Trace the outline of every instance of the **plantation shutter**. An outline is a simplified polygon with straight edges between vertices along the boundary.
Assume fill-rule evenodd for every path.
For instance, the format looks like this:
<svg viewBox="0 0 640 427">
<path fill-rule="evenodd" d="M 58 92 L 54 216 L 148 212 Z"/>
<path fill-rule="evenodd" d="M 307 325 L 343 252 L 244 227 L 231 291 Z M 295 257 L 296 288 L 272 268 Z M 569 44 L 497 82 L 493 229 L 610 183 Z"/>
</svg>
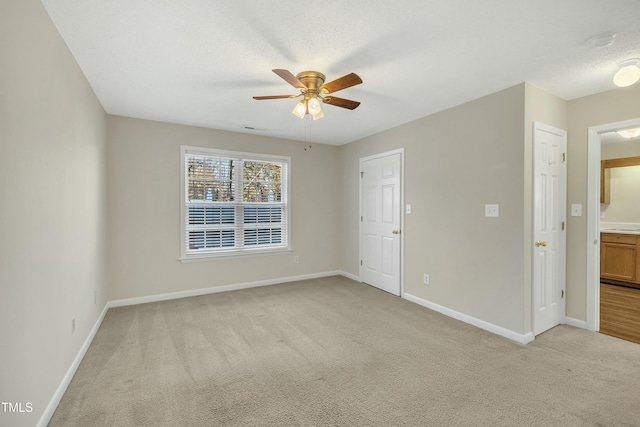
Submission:
<svg viewBox="0 0 640 427">
<path fill-rule="evenodd" d="M 249 156 L 243 153 L 211 152 L 184 150 L 184 178 L 183 257 L 192 257 L 228 255 L 289 249 L 288 158 L 275 159 L 271 157 Z"/>
</svg>

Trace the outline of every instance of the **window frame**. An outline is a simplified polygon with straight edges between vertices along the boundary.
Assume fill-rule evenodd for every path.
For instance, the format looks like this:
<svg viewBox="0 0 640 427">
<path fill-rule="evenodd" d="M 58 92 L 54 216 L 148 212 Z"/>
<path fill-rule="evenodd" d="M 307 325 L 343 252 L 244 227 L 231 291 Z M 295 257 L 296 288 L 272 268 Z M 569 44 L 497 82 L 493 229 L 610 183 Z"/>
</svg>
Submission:
<svg viewBox="0 0 640 427">
<path fill-rule="evenodd" d="M 182 145 L 180 151 L 180 262 L 186 262 L 203 261 L 219 259 L 227 259 L 240 257 L 282 254 L 291 252 L 291 157 L 284 156 L 235 151 Z M 222 249 L 194 252 L 189 252 L 187 248 L 187 226 L 189 207 L 189 203 L 187 199 L 187 189 L 188 181 L 186 164 L 188 155 L 228 159 L 241 162 L 250 161 L 282 163 L 286 165 L 285 177 L 282 182 L 283 201 L 277 205 L 282 205 L 283 209 L 282 215 L 285 219 L 282 232 L 283 238 L 286 242 L 278 246 L 261 247 L 258 245 L 249 247 L 245 246 L 238 248 Z M 236 171 L 235 183 L 242 188 L 243 179 L 242 168 Z M 225 202 L 232 206 L 255 206 L 261 203 L 247 202 L 242 201 L 233 203 Z M 243 224 L 239 225 L 244 230 L 257 224 Z"/>
</svg>

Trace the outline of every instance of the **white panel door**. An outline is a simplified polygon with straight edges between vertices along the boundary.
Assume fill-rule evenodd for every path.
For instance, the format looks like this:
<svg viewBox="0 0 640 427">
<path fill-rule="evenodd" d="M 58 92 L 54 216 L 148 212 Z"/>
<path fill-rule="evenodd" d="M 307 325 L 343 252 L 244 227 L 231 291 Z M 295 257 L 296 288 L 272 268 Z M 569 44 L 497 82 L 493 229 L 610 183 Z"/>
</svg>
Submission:
<svg viewBox="0 0 640 427">
<path fill-rule="evenodd" d="M 537 335 L 559 324 L 565 322 L 565 264 L 566 236 L 565 232 L 566 216 L 566 132 L 538 123 L 534 123 L 534 192 L 533 271 L 533 333 Z"/>
<path fill-rule="evenodd" d="M 401 220 L 401 153 L 396 153 L 361 161 L 361 226 L 360 249 L 361 257 L 360 278 L 364 282 L 396 295 L 400 296 L 400 252 L 401 232 L 400 228 Z"/>
</svg>

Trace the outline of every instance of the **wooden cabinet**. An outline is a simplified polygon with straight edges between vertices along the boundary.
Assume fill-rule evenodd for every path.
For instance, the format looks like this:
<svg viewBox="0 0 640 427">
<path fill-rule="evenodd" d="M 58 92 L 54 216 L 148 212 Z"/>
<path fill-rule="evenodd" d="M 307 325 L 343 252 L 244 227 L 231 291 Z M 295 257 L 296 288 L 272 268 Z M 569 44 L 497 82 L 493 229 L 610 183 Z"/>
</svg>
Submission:
<svg viewBox="0 0 640 427">
<path fill-rule="evenodd" d="M 616 281 L 640 284 L 640 236 L 629 234 L 601 233 L 600 276 L 605 279 L 612 279 Z"/>
</svg>

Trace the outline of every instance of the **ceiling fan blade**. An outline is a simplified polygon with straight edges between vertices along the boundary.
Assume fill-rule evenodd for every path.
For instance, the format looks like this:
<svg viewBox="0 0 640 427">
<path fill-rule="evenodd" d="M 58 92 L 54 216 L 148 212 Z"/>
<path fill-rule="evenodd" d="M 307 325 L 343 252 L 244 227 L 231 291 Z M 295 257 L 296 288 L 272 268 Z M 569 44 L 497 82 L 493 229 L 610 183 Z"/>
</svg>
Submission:
<svg viewBox="0 0 640 427">
<path fill-rule="evenodd" d="M 272 96 L 254 96 L 253 99 L 258 100 L 281 99 L 292 98 L 295 98 L 299 96 L 300 95 L 274 95 Z"/>
<path fill-rule="evenodd" d="M 322 85 L 319 89 L 321 93 L 331 93 L 353 86 L 360 84 L 364 81 L 355 73 L 351 73 L 330 82 Z"/>
<path fill-rule="evenodd" d="M 333 96 L 328 96 L 322 99 L 324 103 L 344 108 L 348 109 L 353 110 L 359 106 L 361 102 L 354 101 Z"/>
<path fill-rule="evenodd" d="M 300 80 L 289 71 L 284 69 L 273 69 L 272 71 L 275 73 L 294 87 L 302 90 L 303 89 L 307 89 L 307 88 Z"/>
</svg>

